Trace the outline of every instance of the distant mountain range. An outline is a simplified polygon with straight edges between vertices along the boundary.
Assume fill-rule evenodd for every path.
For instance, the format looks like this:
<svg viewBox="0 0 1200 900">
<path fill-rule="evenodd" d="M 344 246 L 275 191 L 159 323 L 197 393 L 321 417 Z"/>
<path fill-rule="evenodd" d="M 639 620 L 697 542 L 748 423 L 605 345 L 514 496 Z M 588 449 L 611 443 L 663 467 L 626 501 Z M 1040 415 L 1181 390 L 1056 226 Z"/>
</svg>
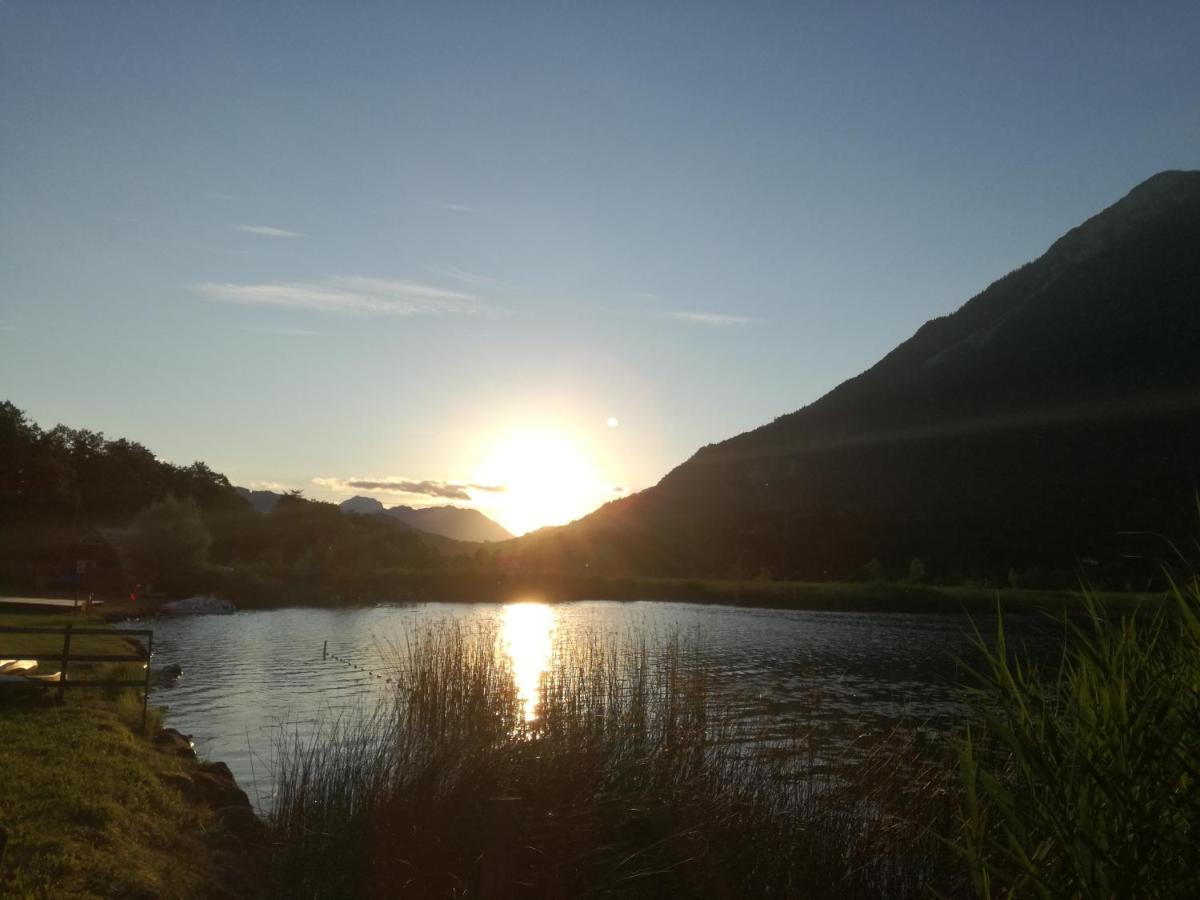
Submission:
<svg viewBox="0 0 1200 900">
<path fill-rule="evenodd" d="M 339 507 L 343 512 L 365 515 L 383 515 L 422 532 L 439 535 L 458 541 L 472 542 L 503 541 L 512 539 L 513 535 L 497 523 L 476 510 L 451 506 L 420 508 L 397 506 L 388 508 L 374 498 L 355 496 L 341 503 Z M 260 514 L 269 513 L 284 494 L 267 490 L 252 490 L 237 486 L 236 491 Z"/>
<path fill-rule="evenodd" d="M 832 578 L 853 575 L 872 559 L 903 573 L 912 557 L 921 557 L 932 575 L 1056 565 L 1069 571 L 1080 558 L 1112 559 L 1155 546 L 1166 555 L 1165 542 L 1129 531 L 1184 536 L 1195 533 L 1200 466 L 1200 172 L 1161 172 L 1054 243 L 1043 256 L 995 282 L 952 314 L 932 320 L 871 368 L 795 413 L 700 451 L 650 489 L 613 502 L 571 525 L 538 532 L 520 541 L 516 549 L 531 565 L 596 571 L 699 575 L 772 573 L 775 577 Z"/>
<path fill-rule="evenodd" d="M 235 491 L 250 504 L 255 511 L 264 515 L 271 511 L 283 494 L 268 490 L 252 490 L 242 487 L 234 487 Z"/>
<path fill-rule="evenodd" d="M 340 508 L 345 512 L 369 515 L 385 515 L 409 525 L 419 530 L 452 538 L 461 541 L 477 542 L 510 540 L 513 535 L 497 523 L 474 509 L 457 507 L 450 505 L 436 507 L 418 508 L 399 506 L 387 508 L 377 499 L 360 496 L 355 496 L 341 503 Z"/>
</svg>

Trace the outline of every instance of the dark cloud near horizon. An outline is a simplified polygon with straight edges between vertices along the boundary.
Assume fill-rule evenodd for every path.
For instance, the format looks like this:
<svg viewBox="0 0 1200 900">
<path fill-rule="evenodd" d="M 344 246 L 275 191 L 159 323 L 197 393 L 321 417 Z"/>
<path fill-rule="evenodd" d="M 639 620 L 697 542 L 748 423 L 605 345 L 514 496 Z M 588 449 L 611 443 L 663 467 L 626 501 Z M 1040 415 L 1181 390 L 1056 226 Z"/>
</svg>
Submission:
<svg viewBox="0 0 1200 900">
<path fill-rule="evenodd" d="M 447 499 L 468 501 L 472 498 L 466 491 L 471 490 L 499 493 L 507 491 L 506 487 L 502 485 L 456 484 L 432 480 L 415 481 L 407 480 L 389 480 L 383 481 L 361 480 L 351 480 L 346 482 L 346 486 L 361 490 L 421 495 Z"/>
</svg>

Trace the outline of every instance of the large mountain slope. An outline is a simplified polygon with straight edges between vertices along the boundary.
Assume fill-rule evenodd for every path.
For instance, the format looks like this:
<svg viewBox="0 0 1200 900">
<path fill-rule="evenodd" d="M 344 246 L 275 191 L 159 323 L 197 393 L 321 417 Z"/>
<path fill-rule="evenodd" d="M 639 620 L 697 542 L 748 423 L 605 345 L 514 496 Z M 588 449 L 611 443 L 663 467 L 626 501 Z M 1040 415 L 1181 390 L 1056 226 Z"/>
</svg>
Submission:
<svg viewBox="0 0 1200 900">
<path fill-rule="evenodd" d="M 733 574 L 769 569 L 775 576 L 844 577 L 876 557 L 897 568 L 916 555 L 936 572 L 1004 571 L 1008 567 L 1071 566 L 1082 557 L 1114 558 L 1133 544 L 1122 532 L 1141 530 L 1185 535 L 1195 523 L 1194 493 L 1200 473 L 1200 172 L 1161 172 L 1056 242 L 1043 256 L 1000 279 L 952 314 L 929 322 L 870 369 L 808 406 L 755 430 L 704 448 L 651 489 L 612 503 L 568 527 L 541 531 L 522 543 L 520 551 L 541 565 L 669 574 Z"/>
</svg>

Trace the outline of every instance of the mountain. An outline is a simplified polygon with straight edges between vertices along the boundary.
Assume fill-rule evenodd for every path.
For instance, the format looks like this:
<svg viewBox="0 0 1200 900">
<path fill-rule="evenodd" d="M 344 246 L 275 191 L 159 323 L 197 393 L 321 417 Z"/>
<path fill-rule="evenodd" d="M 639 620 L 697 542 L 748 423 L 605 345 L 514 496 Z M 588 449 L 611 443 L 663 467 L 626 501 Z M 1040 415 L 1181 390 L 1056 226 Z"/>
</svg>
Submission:
<svg viewBox="0 0 1200 900">
<path fill-rule="evenodd" d="M 381 502 L 372 498 L 357 496 L 342 502 L 340 506 L 343 511 L 369 515 L 374 514 L 383 514 L 422 531 L 468 542 L 503 541 L 511 539 L 513 535 L 497 523 L 476 510 L 451 506 L 416 508 L 401 506 L 385 508 Z"/>
<path fill-rule="evenodd" d="M 356 496 L 342 502 L 339 506 L 342 511 L 364 515 L 382 514 L 386 512 L 384 505 L 377 499 L 360 496 Z"/>
<path fill-rule="evenodd" d="M 686 575 L 754 574 L 766 568 L 776 577 L 850 577 L 875 558 L 893 571 L 907 571 L 908 560 L 919 556 L 932 576 L 1049 567 L 1070 573 L 1081 558 L 1113 559 L 1135 547 L 1168 549 L 1154 537 L 1135 541 L 1127 531 L 1183 536 L 1194 533 L 1200 470 L 1200 172 L 1161 172 L 1054 243 L 1043 256 L 995 282 L 952 314 L 932 320 L 869 369 L 811 404 L 762 427 L 701 449 L 652 488 L 611 503 L 568 527 L 543 530 L 521 541 L 517 550 L 530 564 L 570 569 Z"/>
<path fill-rule="evenodd" d="M 234 488 L 238 495 L 248 502 L 255 512 L 264 515 L 272 511 L 283 494 L 268 490 L 253 490 L 238 486 Z"/>
</svg>

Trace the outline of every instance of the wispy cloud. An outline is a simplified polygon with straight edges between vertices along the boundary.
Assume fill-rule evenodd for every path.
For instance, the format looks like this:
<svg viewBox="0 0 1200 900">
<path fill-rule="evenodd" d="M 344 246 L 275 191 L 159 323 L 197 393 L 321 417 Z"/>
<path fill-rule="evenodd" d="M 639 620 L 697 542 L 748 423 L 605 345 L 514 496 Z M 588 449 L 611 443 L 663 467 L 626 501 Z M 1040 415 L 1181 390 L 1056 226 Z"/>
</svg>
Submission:
<svg viewBox="0 0 1200 900">
<path fill-rule="evenodd" d="M 643 302 L 656 303 L 662 302 L 664 298 L 660 295 L 656 293 L 641 291 L 630 292 L 628 296 L 632 299 Z"/>
<path fill-rule="evenodd" d="M 225 283 L 207 282 L 195 285 L 195 289 L 209 301 L 238 304 L 280 307 L 343 314 L 408 316 L 429 315 L 456 315 L 494 317 L 505 312 L 498 307 L 481 302 L 474 295 L 410 281 L 362 277 L 336 277 L 317 282 Z"/>
<path fill-rule="evenodd" d="M 738 327 L 761 322 L 758 318 L 702 311 L 680 311 L 662 310 L 652 313 L 655 317 L 694 324 L 718 327 Z"/>
<path fill-rule="evenodd" d="M 17 330 L 16 326 L 8 323 L 0 323 L 0 332 L 13 332 Z"/>
<path fill-rule="evenodd" d="M 248 488 L 252 490 L 265 490 L 280 493 L 284 493 L 289 490 L 288 486 L 276 481 L 268 481 L 261 480 L 249 482 Z"/>
<path fill-rule="evenodd" d="M 427 205 L 443 210 L 458 213 L 463 213 L 467 214 L 477 212 L 476 208 L 465 204 L 451 203 L 432 202 Z"/>
<path fill-rule="evenodd" d="M 486 485 L 470 483 L 457 483 L 431 479 L 417 480 L 392 477 L 379 479 L 359 478 L 342 479 L 317 477 L 312 479 L 314 484 L 339 493 L 362 491 L 372 493 L 389 493 L 467 501 L 472 499 L 470 492 L 502 493 L 507 491 L 507 487 L 500 485 Z"/>
<path fill-rule="evenodd" d="M 235 224 L 230 226 L 234 230 L 267 237 L 282 238 L 296 238 L 307 236 L 302 233 L 269 226 L 242 224 Z"/>
<path fill-rule="evenodd" d="M 513 290 L 519 289 L 517 285 L 503 280 L 463 270 L 455 266 L 441 266 L 431 269 L 435 274 L 453 279 L 477 288 L 499 288 Z"/>
<path fill-rule="evenodd" d="M 321 336 L 325 333 L 319 331 L 307 329 L 282 327 L 265 326 L 263 327 L 247 328 L 246 331 L 261 334 L 281 336 Z"/>
</svg>

